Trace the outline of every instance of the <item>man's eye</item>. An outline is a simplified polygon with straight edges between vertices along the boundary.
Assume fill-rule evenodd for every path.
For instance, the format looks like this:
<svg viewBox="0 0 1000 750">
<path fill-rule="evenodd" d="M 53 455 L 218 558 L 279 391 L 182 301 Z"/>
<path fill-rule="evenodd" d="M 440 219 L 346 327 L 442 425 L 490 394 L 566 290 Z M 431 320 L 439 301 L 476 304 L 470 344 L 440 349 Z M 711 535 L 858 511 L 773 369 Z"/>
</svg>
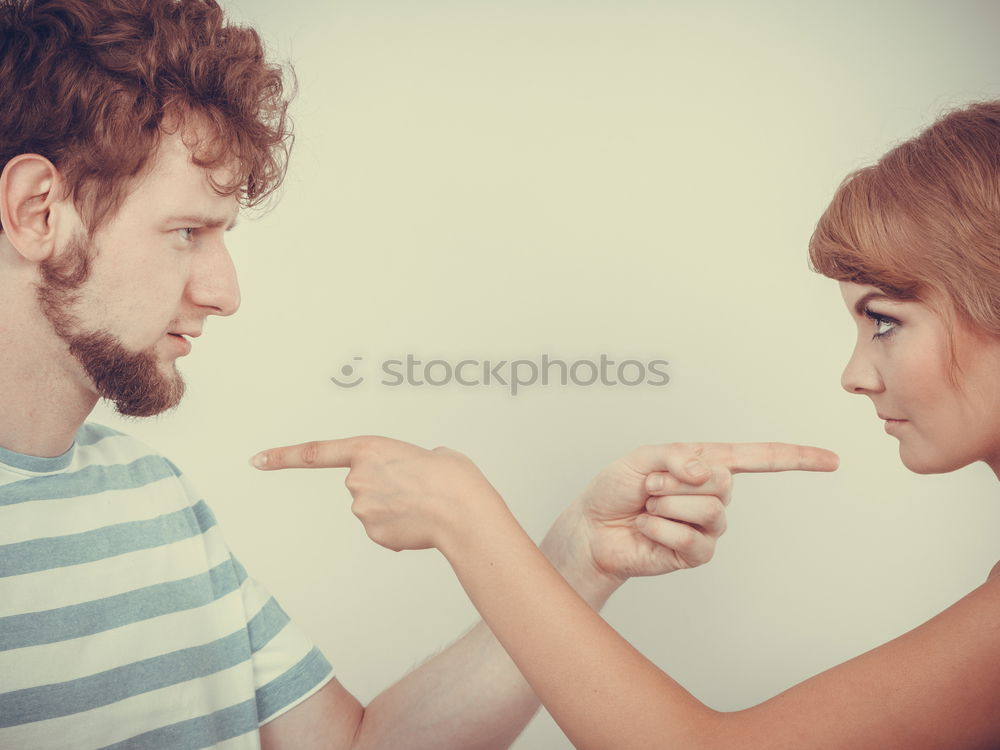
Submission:
<svg viewBox="0 0 1000 750">
<path fill-rule="evenodd" d="M 181 228 L 175 231 L 186 241 L 192 241 L 194 237 L 195 228 Z"/>
</svg>

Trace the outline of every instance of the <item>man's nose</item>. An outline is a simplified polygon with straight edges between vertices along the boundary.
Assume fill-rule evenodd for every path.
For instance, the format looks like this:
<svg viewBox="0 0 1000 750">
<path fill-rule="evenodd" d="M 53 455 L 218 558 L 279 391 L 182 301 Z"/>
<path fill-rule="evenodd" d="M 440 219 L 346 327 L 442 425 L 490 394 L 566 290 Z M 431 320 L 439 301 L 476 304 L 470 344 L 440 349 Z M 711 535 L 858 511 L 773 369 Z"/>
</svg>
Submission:
<svg viewBox="0 0 1000 750">
<path fill-rule="evenodd" d="M 235 267 L 224 243 L 219 242 L 217 246 L 200 254 L 193 267 L 189 284 L 189 294 L 191 301 L 200 307 L 209 308 L 208 314 L 226 316 L 234 314 L 239 308 L 241 300 L 239 286 Z"/>
</svg>

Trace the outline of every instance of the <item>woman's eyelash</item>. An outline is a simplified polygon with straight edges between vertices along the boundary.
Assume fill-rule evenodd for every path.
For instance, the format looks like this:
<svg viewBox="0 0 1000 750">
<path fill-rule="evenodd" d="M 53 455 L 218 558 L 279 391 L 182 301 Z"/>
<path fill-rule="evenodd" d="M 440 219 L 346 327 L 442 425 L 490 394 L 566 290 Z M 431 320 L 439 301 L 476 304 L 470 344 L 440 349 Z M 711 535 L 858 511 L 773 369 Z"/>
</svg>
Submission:
<svg viewBox="0 0 1000 750">
<path fill-rule="evenodd" d="M 873 321 L 876 329 L 872 339 L 882 339 L 892 335 L 900 324 L 898 320 L 875 312 L 868 308 L 864 308 L 864 315 Z"/>
</svg>

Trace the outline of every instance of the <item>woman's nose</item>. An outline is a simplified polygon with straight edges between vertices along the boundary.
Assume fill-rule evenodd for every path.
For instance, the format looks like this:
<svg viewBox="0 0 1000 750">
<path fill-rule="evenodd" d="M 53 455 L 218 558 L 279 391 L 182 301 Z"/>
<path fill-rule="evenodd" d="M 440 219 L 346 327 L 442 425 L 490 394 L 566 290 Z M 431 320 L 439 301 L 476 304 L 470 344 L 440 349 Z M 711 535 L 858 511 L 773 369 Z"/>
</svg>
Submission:
<svg viewBox="0 0 1000 750">
<path fill-rule="evenodd" d="M 883 391 L 884 387 L 880 374 L 869 357 L 867 357 L 862 344 L 858 343 L 855 348 L 842 374 L 841 385 L 847 392 L 855 394 L 864 394 Z"/>
</svg>

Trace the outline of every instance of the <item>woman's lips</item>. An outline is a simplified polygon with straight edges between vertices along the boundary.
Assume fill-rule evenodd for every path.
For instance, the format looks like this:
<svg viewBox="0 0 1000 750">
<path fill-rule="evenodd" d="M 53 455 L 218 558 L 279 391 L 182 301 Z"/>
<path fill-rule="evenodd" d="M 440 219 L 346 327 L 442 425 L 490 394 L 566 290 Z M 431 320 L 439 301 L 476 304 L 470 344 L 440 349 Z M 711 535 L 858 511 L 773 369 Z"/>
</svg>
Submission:
<svg viewBox="0 0 1000 750">
<path fill-rule="evenodd" d="M 884 423 L 884 428 L 886 433 L 893 435 L 904 425 L 909 421 L 907 420 L 888 418 L 883 417 Z"/>
</svg>

